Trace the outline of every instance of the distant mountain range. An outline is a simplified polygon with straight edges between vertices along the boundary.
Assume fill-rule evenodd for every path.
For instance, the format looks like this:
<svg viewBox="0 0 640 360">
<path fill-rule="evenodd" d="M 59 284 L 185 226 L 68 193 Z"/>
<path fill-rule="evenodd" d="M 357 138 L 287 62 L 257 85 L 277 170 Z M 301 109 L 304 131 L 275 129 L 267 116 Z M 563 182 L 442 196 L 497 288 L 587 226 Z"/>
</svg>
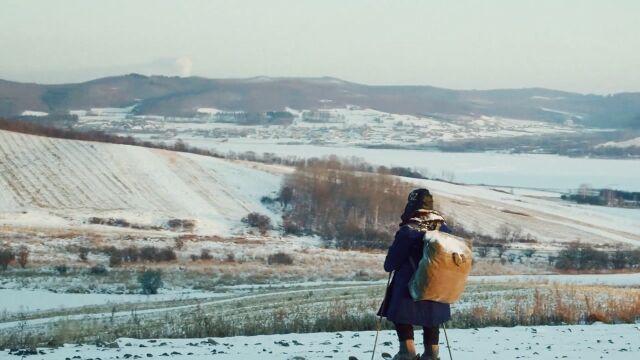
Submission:
<svg viewBox="0 0 640 360">
<path fill-rule="evenodd" d="M 571 121 L 587 126 L 607 128 L 640 128 L 640 93 L 622 93 L 604 96 L 582 94 L 538 88 L 491 90 L 455 90 L 426 86 L 374 86 L 353 83 L 329 77 L 315 78 L 280 78 L 260 77 L 244 79 L 211 79 L 196 77 L 187 78 L 131 74 L 105 78 L 74 84 L 47 85 L 0 80 L 0 117 L 18 117 L 25 111 L 39 111 L 54 114 L 97 107 L 124 107 L 135 105 L 135 114 L 194 117 L 198 108 L 215 108 L 220 110 L 254 112 L 279 111 L 287 107 L 300 110 L 342 107 L 352 105 L 398 114 L 425 115 L 443 118 L 484 115 L 553 122 Z"/>
</svg>

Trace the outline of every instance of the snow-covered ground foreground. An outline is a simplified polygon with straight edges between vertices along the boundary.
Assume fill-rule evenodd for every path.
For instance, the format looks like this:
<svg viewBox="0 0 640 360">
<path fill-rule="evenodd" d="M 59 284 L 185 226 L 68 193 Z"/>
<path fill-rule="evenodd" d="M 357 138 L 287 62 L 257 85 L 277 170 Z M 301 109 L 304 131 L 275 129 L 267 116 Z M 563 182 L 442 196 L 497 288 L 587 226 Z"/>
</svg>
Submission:
<svg viewBox="0 0 640 360">
<path fill-rule="evenodd" d="M 117 340 L 118 348 L 98 347 L 94 345 L 68 345 L 55 349 L 42 348 L 40 354 L 33 358 L 46 360 L 71 359 L 120 359 L 135 358 L 208 359 L 259 359 L 264 360 L 301 359 L 370 359 L 375 333 L 368 332 L 352 332 L 243 336 L 224 338 L 180 339 L 156 339 L 146 340 L 123 338 Z M 636 325 L 609 325 L 596 324 L 577 326 L 551 326 L 467 329 L 451 329 L 447 331 L 454 360 L 559 359 L 580 359 L 584 360 L 599 359 L 634 360 L 640 358 L 640 327 Z M 385 354 L 393 355 L 398 347 L 394 331 L 383 331 L 379 336 L 375 359 L 382 359 Z M 441 359 L 449 359 L 445 343 L 445 338 L 441 330 Z M 0 356 L 7 359 L 20 358 L 5 350 Z M 421 340 L 417 340 L 419 352 L 422 348 Z"/>
</svg>

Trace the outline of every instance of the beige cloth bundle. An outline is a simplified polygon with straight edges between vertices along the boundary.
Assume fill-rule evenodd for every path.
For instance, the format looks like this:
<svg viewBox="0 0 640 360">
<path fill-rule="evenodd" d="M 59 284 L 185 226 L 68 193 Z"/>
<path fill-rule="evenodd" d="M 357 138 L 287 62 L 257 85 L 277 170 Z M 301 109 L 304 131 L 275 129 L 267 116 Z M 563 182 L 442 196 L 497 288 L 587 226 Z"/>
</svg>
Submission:
<svg viewBox="0 0 640 360">
<path fill-rule="evenodd" d="M 472 265 L 472 250 L 464 239 L 438 230 L 426 232 L 423 239 L 424 243 L 423 256 L 418 265 L 414 274 L 409 283 L 409 290 L 412 297 L 415 301 L 422 300 L 428 300 L 451 304 L 458 300 L 463 293 Z"/>
</svg>

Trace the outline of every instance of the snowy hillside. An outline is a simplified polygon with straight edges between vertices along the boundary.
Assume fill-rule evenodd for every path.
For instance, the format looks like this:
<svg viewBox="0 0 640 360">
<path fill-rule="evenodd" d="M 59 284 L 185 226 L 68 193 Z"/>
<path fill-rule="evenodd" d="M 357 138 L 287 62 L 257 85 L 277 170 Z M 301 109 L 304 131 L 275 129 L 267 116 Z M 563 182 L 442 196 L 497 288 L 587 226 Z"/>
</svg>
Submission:
<svg viewBox="0 0 640 360">
<path fill-rule="evenodd" d="M 502 225 L 521 231 L 523 235 L 530 234 L 541 243 L 565 243 L 578 240 L 586 243 L 605 244 L 622 243 L 640 247 L 640 212 L 635 209 L 617 209 L 568 203 L 543 196 L 532 191 L 530 196 L 525 190 L 522 195 L 509 193 L 500 189 L 489 187 L 465 185 L 457 185 L 439 181 L 407 179 L 415 184 L 429 188 L 436 194 L 436 198 L 445 214 L 453 218 L 469 230 L 496 235 Z M 543 244 L 532 245 L 535 247 Z"/>
<path fill-rule="evenodd" d="M 215 158 L 137 147 L 47 138 L 0 131 L 0 224 L 26 228 L 64 228 L 104 229 L 105 225 L 88 225 L 89 218 L 94 217 L 124 220 L 130 223 L 132 228 L 153 229 L 166 227 L 169 220 L 176 219 L 194 221 L 198 233 L 227 235 L 240 224 L 240 219 L 248 213 L 255 211 L 271 215 L 276 222 L 278 218 L 260 203 L 260 198 L 278 189 L 281 177 L 269 173 Z"/>
<path fill-rule="evenodd" d="M 168 225 L 171 220 L 195 221 L 195 233 L 231 236 L 243 227 L 240 219 L 252 211 L 268 214 L 276 225 L 280 221 L 279 214 L 259 202 L 262 197 L 278 191 L 283 175 L 293 170 L 286 167 L 244 162 L 235 162 L 197 155 L 139 147 L 57 139 L 0 131 L 0 222 L 7 230 L 24 231 L 75 231 L 119 234 L 166 231 L 185 231 Z M 640 212 L 632 209 L 616 209 L 578 205 L 560 201 L 543 192 L 520 191 L 513 194 L 503 190 L 489 187 L 452 184 L 439 181 L 404 179 L 433 190 L 446 216 L 469 230 L 484 234 L 495 234 L 505 224 L 535 238 L 534 247 L 577 241 L 607 245 L 618 243 L 637 246 L 640 242 Z"/>
</svg>

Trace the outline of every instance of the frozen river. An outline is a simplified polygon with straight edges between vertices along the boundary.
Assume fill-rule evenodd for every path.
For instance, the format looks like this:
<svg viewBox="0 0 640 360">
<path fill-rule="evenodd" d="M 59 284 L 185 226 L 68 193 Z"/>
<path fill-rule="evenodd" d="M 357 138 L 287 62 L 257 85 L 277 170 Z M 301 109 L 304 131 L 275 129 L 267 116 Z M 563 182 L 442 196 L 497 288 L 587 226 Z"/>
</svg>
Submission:
<svg viewBox="0 0 640 360">
<path fill-rule="evenodd" d="M 335 147 L 311 145 L 288 145 L 265 142 L 253 142 L 242 139 L 233 139 L 227 142 L 199 138 L 184 138 L 190 145 L 203 148 L 212 148 L 222 152 L 236 152 L 253 151 L 260 154 L 267 152 L 283 156 L 288 155 L 302 157 L 319 157 L 334 154 L 341 157 L 359 157 L 370 163 L 377 165 L 410 167 L 417 169 L 432 177 L 439 177 L 465 183 L 532 188 L 553 189 L 563 191 L 577 188 L 582 184 L 588 184 L 596 188 L 604 187 L 632 191 L 640 191 L 640 160 L 573 158 L 554 155 L 538 154 L 470 153 L 448 153 L 432 151 L 385 149 L 371 149 L 355 147 Z"/>
</svg>

